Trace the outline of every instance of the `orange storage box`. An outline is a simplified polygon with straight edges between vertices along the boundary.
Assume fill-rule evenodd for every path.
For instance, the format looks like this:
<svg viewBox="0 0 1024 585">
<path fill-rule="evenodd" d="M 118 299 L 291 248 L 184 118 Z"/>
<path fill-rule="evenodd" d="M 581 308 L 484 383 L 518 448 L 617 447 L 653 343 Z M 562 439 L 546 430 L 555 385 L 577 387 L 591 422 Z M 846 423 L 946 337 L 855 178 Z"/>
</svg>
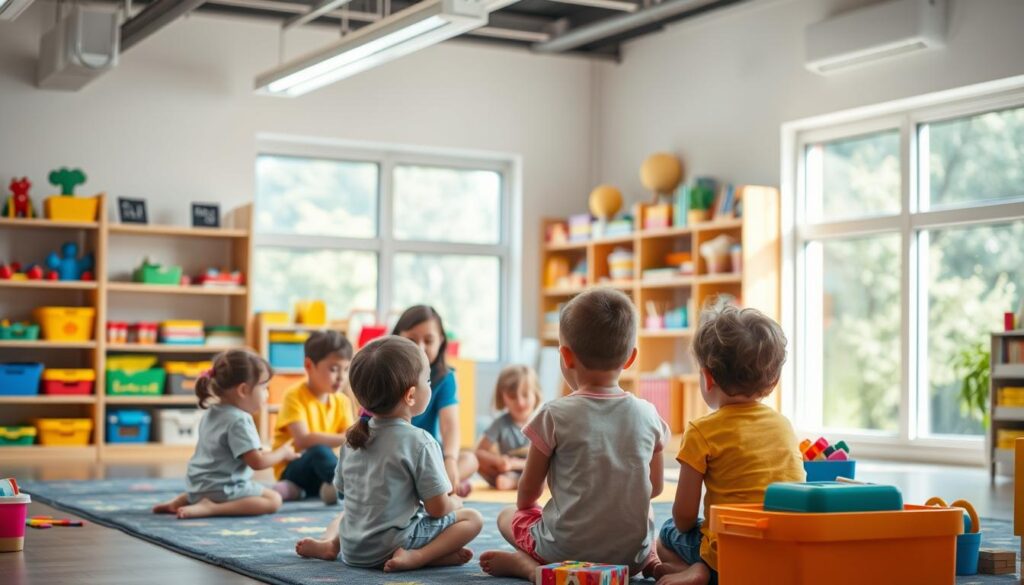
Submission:
<svg viewBox="0 0 1024 585">
<path fill-rule="evenodd" d="M 53 341 L 92 341 L 95 316 L 95 309 L 91 307 L 40 307 L 34 310 L 34 316 L 41 326 L 43 339 Z"/>
<path fill-rule="evenodd" d="M 951 585 L 955 583 L 956 537 L 963 532 L 963 510 L 907 505 L 900 511 L 837 513 L 805 513 L 765 512 L 761 504 L 711 506 L 711 528 L 718 536 L 719 585 L 865 585 L 902 585 L 908 583 L 935 585 Z"/>
<path fill-rule="evenodd" d="M 38 431 L 38 444 L 46 446 L 85 446 L 89 444 L 94 421 L 87 419 L 39 418 L 34 421 Z"/>
</svg>

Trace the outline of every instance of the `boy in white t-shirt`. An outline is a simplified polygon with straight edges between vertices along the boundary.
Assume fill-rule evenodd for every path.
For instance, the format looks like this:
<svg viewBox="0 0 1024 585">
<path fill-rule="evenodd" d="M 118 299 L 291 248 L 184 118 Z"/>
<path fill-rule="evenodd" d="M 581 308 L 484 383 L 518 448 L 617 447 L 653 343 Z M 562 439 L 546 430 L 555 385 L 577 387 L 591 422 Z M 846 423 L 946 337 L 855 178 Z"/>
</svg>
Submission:
<svg viewBox="0 0 1024 585">
<path fill-rule="evenodd" d="M 569 560 L 628 565 L 633 573 L 650 572 L 657 560 L 654 550 L 655 535 L 650 503 L 663 489 L 663 463 L 661 452 L 670 432 L 651 404 L 623 391 L 618 384 L 620 373 L 634 362 L 637 315 L 630 299 L 619 291 L 598 287 L 573 298 L 561 312 L 559 328 L 562 373 L 573 393 L 544 405 L 522 431 L 532 442 L 519 486 L 517 506 L 504 509 L 498 516 L 498 526 L 504 538 L 518 549 L 515 553 L 488 551 L 481 556 L 481 568 L 492 576 L 510 576 L 532 581 L 537 565 Z M 552 497 L 543 510 L 537 505 L 546 478 Z"/>
</svg>

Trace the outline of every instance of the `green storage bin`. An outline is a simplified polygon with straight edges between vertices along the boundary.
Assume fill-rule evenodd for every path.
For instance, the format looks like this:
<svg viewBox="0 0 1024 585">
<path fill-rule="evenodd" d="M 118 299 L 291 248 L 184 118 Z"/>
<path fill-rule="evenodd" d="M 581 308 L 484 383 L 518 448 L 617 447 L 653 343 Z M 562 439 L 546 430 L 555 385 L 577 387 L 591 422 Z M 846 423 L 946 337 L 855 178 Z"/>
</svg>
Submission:
<svg viewBox="0 0 1024 585">
<path fill-rule="evenodd" d="M 0 446 L 27 446 L 33 444 L 37 435 L 37 429 L 33 426 L 0 426 Z"/>
<path fill-rule="evenodd" d="M 22 323 L 13 323 L 8 325 L 4 325 L 0 324 L 0 340 L 39 340 L 40 327 L 38 324 Z"/>
<path fill-rule="evenodd" d="M 133 280 L 140 283 L 162 285 L 177 285 L 181 284 L 182 270 L 181 266 L 162 266 L 158 264 L 152 264 L 147 261 L 134 271 L 133 276 Z"/>
<path fill-rule="evenodd" d="M 132 371 L 115 369 L 107 371 L 106 380 L 106 394 L 113 396 L 152 396 L 164 394 L 166 375 L 164 368 L 152 368 L 150 369 Z"/>
</svg>

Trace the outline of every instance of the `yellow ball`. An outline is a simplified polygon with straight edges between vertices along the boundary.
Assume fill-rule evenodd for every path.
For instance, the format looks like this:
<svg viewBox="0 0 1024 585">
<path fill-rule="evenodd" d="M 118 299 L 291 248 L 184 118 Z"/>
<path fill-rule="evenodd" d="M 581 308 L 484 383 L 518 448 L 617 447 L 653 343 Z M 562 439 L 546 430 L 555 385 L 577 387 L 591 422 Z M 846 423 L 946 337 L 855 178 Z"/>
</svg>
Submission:
<svg viewBox="0 0 1024 585">
<path fill-rule="evenodd" d="M 645 188 L 656 193 L 672 193 L 682 181 L 684 171 L 682 162 L 678 157 L 667 153 L 656 153 L 645 160 L 640 170 L 640 178 Z"/>
<path fill-rule="evenodd" d="M 613 218 L 621 208 L 623 203 L 623 198 L 620 190 L 615 187 L 603 184 L 595 188 L 591 193 L 589 199 L 589 208 L 592 214 L 601 219 L 607 220 Z"/>
</svg>

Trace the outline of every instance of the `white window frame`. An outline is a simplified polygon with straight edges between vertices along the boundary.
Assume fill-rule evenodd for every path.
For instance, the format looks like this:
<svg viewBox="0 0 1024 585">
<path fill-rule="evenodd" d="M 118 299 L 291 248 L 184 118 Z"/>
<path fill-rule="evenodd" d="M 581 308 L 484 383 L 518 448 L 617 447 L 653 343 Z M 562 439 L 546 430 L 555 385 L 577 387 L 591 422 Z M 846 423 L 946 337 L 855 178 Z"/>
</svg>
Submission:
<svg viewBox="0 0 1024 585">
<path fill-rule="evenodd" d="M 926 230 L 1024 219 L 1024 201 L 981 203 L 971 207 L 921 211 L 924 200 L 918 190 L 919 125 L 1024 105 L 1024 76 L 1003 80 L 787 123 L 782 126 L 783 259 L 783 327 L 792 334 L 793 351 L 783 373 L 783 409 L 803 436 L 824 434 L 820 362 L 809 358 L 811 348 L 820 347 L 820 323 L 811 323 L 808 315 L 817 313 L 808 303 L 821 304 L 820 295 L 809 294 L 808 286 L 816 280 L 807 278 L 805 250 L 808 242 L 886 233 L 897 234 L 901 240 L 901 340 L 900 401 L 898 411 L 898 432 L 894 435 L 872 431 L 828 429 L 829 434 L 844 438 L 863 457 L 984 464 L 982 437 L 923 436 L 928 405 L 919 403 L 918 380 L 926 376 L 928 345 L 917 341 L 925 338 L 927 323 L 918 323 L 925 291 L 918 283 L 927 281 L 926 266 L 919 266 L 919 245 L 927 249 Z M 889 129 L 900 132 L 901 211 L 893 215 L 811 223 L 806 216 L 805 151 L 812 144 L 871 133 Z"/>
<path fill-rule="evenodd" d="M 269 247 L 300 249 L 324 249 L 374 252 L 378 260 L 376 315 L 378 322 L 390 322 L 394 281 L 393 269 L 395 255 L 402 253 L 437 255 L 477 255 L 497 257 L 499 261 L 499 294 L 498 353 L 495 362 L 505 362 L 521 332 L 521 197 L 519 189 L 520 161 L 515 155 L 422 148 L 274 135 L 263 135 L 258 139 L 256 156 L 278 156 L 372 163 L 378 165 L 377 234 L 373 238 L 268 233 L 254 232 L 254 248 Z M 501 176 L 501 216 L 499 241 L 495 244 L 475 244 L 397 239 L 393 232 L 393 170 L 400 165 L 415 165 L 470 170 L 494 171 Z"/>
</svg>

